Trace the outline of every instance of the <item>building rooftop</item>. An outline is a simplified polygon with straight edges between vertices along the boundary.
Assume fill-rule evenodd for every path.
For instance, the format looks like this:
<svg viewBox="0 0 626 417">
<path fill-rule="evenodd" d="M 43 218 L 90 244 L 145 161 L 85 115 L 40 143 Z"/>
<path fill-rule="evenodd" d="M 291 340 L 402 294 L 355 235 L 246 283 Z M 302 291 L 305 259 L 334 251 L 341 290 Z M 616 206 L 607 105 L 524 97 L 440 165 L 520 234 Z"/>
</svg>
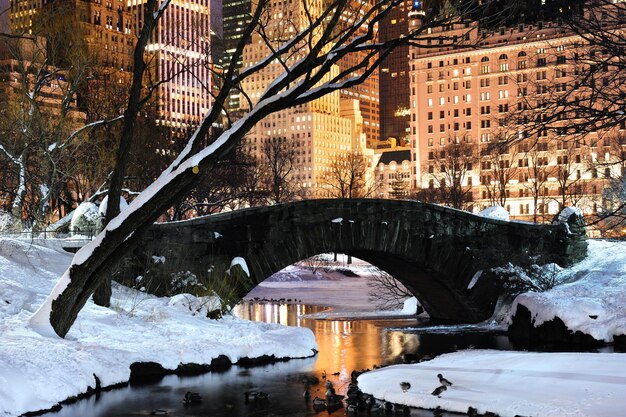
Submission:
<svg viewBox="0 0 626 417">
<path fill-rule="evenodd" d="M 410 148 L 405 150 L 397 150 L 385 152 L 382 153 L 379 162 L 387 165 L 394 161 L 399 164 L 406 160 L 410 161 L 411 155 Z"/>
</svg>

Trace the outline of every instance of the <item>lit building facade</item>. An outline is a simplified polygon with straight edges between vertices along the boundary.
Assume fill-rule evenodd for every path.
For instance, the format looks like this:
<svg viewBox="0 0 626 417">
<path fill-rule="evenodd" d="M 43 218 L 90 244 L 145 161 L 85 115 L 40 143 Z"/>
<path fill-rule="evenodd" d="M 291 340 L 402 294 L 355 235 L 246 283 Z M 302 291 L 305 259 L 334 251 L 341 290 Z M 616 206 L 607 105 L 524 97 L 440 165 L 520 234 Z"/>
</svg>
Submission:
<svg viewBox="0 0 626 417">
<path fill-rule="evenodd" d="M 259 122 L 250 132 L 246 138 L 245 147 L 248 153 L 255 158 L 263 159 L 264 143 L 269 141 L 283 142 L 288 146 L 293 146 L 296 156 L 296 166 L 293 174 L 295 180 L 305 196 L 325 196 L 325 178 L 333 161 L 351 152 L 367 153 L 365 148 L 366 140 L 359 102 L 355 99 L 342 99 L 340 91 L 335 91 L 311 102 L 274 113 Z M 287 33 L 295 33 L 301 21 L 306 21 L 306 12 L 299 1 L 288 2 L 274 1 L 270 4 L 269 16 L 270 22 L 264 31 L 281 36 Z M 273 61 L 262 70 L 244 80 L 242 87 L 254 105 L 272 81 L 283 72 L 282 64 Z M 269 50 L 256 33 L 249 44 L 245 47 L 243 57 L 243 68 L 250 67 L 268 54 Z M 320 14 L 325 2 L 318 0 L 308 3 L 309 10 L 313 15 Z M 339 74 L 340 68 L 335 64 L 325 78 L 330 79 Z M 294 62 L 299 57 L 293 56 L 290 62 Z M 370 162 L 374 153 L 368 157 Z M 241 106 L 246 110 L 244 102 Z"/>
<path fill-rule="evenodd" d="M 221 65 L 225 68 L 229 66 L 237 47 L 243 36 L 244 31 L 250 23 L 252 10 L 251 0 L 223 0 L 223 39 L 224 51 Z M 228 108 L 234 110 L 239 109 L 240 96 L 238 91 L 232 91 L 229 96 L 228 104 Z M 243 64 L 243 56 L 236 61 L 236 68 L 239 69 Z"/>
<path fill-rule="evenodd" d="M 373 148 L 379 140 L 380 136 L 380 119 L 379 76 L 378 71 L 375 71 L 358 85 L 345 89 L 340 90 L 341 99 L 358 100 L 360 112 L 363 119 L 363 132 L 366 137 L 366 143 L 369 148 Z M 346 8 L 345 15 L 339 25 L 339 30 L 343 30 L 347 26 L 352 26 L 358 20 L 363 18 L 367 9 L 364 5 L 371 6 L 371 0 L 363 1 L 356 1 Z M 337 63 L 341 71 L 349 68 L 358 68 L 358 65 L 365 60 L 367 56 L 367 51 L 349 54 Z M 367 27 L 362 27 L 354 36 L 361 36 L 367 34 Z M 361 73 L 357 69 L 356 73 Z"/>
<path fill-rule="evenodd" d="M 400 199 L 408 199 L 411 194 L 410 180 L 411 178 L 411 152 L 409 148 L 393 148 L 384 150 L 381 154 L 377 155 L 377 162 L 375 172 L 375 178 L 377 182 L 377 197 L 381 198 Z"/>
<path fill-rule="evenodd" d="M 474 150 L 475 159 L 463 179 L 463 186 L 471 190 L 471 199 L 466 207 L 477 211 L 488 206 L 500 204 L 515 218 L 548 222 L 564 206 L 578 206 L 587 214 L 593 214 L 601 204 L 603 186 L 607 179 L 620 175 L 619 160 L 625 149 L 616 149 L 614 139 L 625 132 L 615 128 L 608 131 L 574 132 L 565 121 L 551 123 L 550 128 L 541 128 L 544 109 L 568 93 L 583 65 L 586 54 L 591 54 L 581 37 L 565 32 L 560 25 L 549 22 L 538 22 L 483 32 L 474 25 L 460 25 L 450 30 L 470 36 L 470 43 L 477 42 L 480 35 L 480 48 L 449 50 L 412 48 L 411 53 L 411 115 L 412 187 L 417 190 L 436 187 L 444 170 L 443 165 L 451 161 L 450 151 L 452 144 L 464 144 Z M 580 90 L 582 100 L 586 93 Z"/>
<path fill-rule="evenodd" d="M 66 26 L 64 30 L 72 30 L 74 24 L 78 23 L 86 42 L 88 58 L 93 65 L 123 71 L 130 71 L 132 67 L 132 54 L 135 43 L 135 35 L 134 30 L 135 18 L 128 8 L 125 0 L 70 0 L 40 1 L 14 0 L 10 2 L 9 20 L 11 32 L 18 34 L 31 34 L 38 18 L 46 20 L 50 15 L 56 19 L 68 19 L 58 23 Z"/>
<path fill-rule="evenodd" d="M 211 105 L 210 91 L 213 87 L 213 78 L 210 67 L 215 64 L 211 61 L 211 0 L 174 0 L 165 11 L 152 35 L 146 51 L 154 56 L 151 61 L 152 81 L 160 83 L 156 92 L 158 103 L 158 123 L 168 129 L 174 137 L 185 136 L 199 124 Z M 144 1 L 131 0 L 131 9 L 137 18 L 135 33 L 139 33 L 142 24 Z"/>
<path fill-rule="evenodd" d="M 400 46 L 382 61 L 379 71 L 380 115 L 380 140 L 394 138 L 402 142 L 409 139 L 409 113 L 410 95 L 409 64 L 408 60 L 409 52 L 409 46 Z M 379 29 L 379 37 L 382 42 L 397 38 L 403 34 L 407 34 L 409 29 L 410 15 L 414 6 L 414 1 L 405 0 L 392 10 L 381 22 Z"/>
</svg>

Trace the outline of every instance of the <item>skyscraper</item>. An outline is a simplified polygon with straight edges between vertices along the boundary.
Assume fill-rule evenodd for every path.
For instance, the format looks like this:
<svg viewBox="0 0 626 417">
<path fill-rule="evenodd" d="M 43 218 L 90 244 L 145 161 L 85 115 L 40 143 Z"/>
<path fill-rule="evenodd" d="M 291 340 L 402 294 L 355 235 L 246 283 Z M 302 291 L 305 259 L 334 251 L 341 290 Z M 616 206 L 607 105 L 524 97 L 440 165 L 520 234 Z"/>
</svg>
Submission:
<svg viewBox="0 0 626 417">
<path fill-rule="evenodd" d="M 241 40 L 245 29 L 250 24 L 251 18 L 251 0 L 223 0 L 223 39 L 224 51 L 221 63 L 223 67 L 229 66 L 237 46 Z M 239 109 L 240 98 L 238 91 L 232 91 L 229 97 L 228 104 L 228 108 L 234 110 Z M 239 57 L 236 64 L 237 68 L 241 68 L 243 61 L 243 57 Z"/>
<path fill-rule="evenodd" d="M 401 143 L 408 141 L 409 129 L 410 82 L 409 73 L 409 46 L 400 46 L 381 62 L 379 78 L 380 104 L 380 139 L 385 140 L 392 137 L 397 139 Z M 382 42 L 397 38 L 409 32 L 409 15 L 416 2 L 419 7 L 419 2 L 405 0 L 391 11 L 381 22 L 379 29 L 379 37 Z"/>
<path fill-rule="evenodd" d="M 173 136 L 185 135 L 199 124 L 211 105 L 210 91 L 213 87 L 212 67 L 215 63 L 211 60 L 211 0 L 192 0 L 183 2 L 172 2 L 164 13 L 152 35 L 145 51 L 153 57 L 150 61 L 152 81 L 158 85 L 156 95 L 158 102 L 158 123 L 168 128 Z M 136 33 L 142 26 L 144 1 L 132 0 L 131 10 L 136 16 Z"/>
<path fill-rule="evenodd" d="M 378 71 L 375 71 L 360 84 L 356 86 L 340 90 L 341 99 L 358 100 L 360 112 L 363 119 L 363 132 L 366 136 L 367 146 L 371 148 L 379 140 L 380 134 L 380 111 L 379 88 L 379 76 Z M 371 5 L 371 0 L 366 1 L 353 1 L 351 6 L 347 6 L 342 20 L 339 25 L 339 30 L 347 29 L 344 25 L 352 26 L 356 20 L 363 18 L 366 9 L 365 5 Z M 350 54 L 338 62 L 338 66 L 342 71 L 348 68 L 357 68 L 359 63 L 363 61 L 367 56 L 367 52 L 363 51 Z M 367 27 L 362 27 L 354 36 L 366 35 Z"/>
</svg>

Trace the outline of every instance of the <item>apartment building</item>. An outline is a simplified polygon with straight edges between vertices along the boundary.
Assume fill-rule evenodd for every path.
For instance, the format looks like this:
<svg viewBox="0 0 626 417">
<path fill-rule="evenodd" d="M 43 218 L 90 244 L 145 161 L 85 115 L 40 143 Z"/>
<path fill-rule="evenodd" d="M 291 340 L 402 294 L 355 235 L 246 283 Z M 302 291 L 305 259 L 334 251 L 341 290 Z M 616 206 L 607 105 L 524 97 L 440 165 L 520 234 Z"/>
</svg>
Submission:
<svg viewBox="0 0 626 417">
<path fill-rule="evenodd" d="M 572 120 L 579 116 L 562 112 L 559 101 L 573 98 L 584 101 L 591 90 L 582 87 L 579 80 L 591 57 L 602 52 L 589 47 L 580 36 L 565 31 L 557 21 L 530 23 L 490 30 L 482 29 L 474 22 L 461 24 L 446 28 L 447 35 L 455 36 L 478 48 L 448 47 L 442 43 L 440 49 L 412 48 L 410 61 L 411 77 L 411 100 L 410 117 L 412 160 L 412 185 L 415 190 L 439 188 L 452 168 L 457 169 L 457 177 L 469 194 L 464 207 L 476 211 L 495 204 L 503 205 L 514 218 L 547 222 L 564 206 L 578 206 L 587 214 L 592 214 L 601 206 L 604 186 L 609 179 L 620 175 L 620 159 L 624 149 L 619 138 L 625 133 L 618 128 L 600 130 L 576 128 Z M 470 149 L 472 158 L 459 159 L 459 149 Z M 608 88 L 619 81 L 602 79 Z M 581 86 L 577 91 L 571 91 L 574 86 Z"/>
</svg>

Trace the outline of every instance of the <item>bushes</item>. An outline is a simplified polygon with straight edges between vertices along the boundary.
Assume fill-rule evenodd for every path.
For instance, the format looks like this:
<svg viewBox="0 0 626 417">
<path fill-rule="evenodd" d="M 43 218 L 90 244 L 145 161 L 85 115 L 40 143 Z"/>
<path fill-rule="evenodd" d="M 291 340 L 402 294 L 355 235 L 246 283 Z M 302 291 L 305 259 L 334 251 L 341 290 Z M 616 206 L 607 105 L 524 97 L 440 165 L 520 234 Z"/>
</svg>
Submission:
<svg viewBox="0 0 626 417">
<path fill-rule="evenodd" d="M 503 280 L 502 283 L 507 294 L 514 296 L 526 292 L 543 292 L 553 288 L 563 282 L 565 278 L 558 276 L 562 268 L 553 263 L 541 266 L 537 265 L 532 265 L 526 268 L 514 265 L 510 263 L 504 267 L 494 268 L 493 272 Z"/>
</svg>

